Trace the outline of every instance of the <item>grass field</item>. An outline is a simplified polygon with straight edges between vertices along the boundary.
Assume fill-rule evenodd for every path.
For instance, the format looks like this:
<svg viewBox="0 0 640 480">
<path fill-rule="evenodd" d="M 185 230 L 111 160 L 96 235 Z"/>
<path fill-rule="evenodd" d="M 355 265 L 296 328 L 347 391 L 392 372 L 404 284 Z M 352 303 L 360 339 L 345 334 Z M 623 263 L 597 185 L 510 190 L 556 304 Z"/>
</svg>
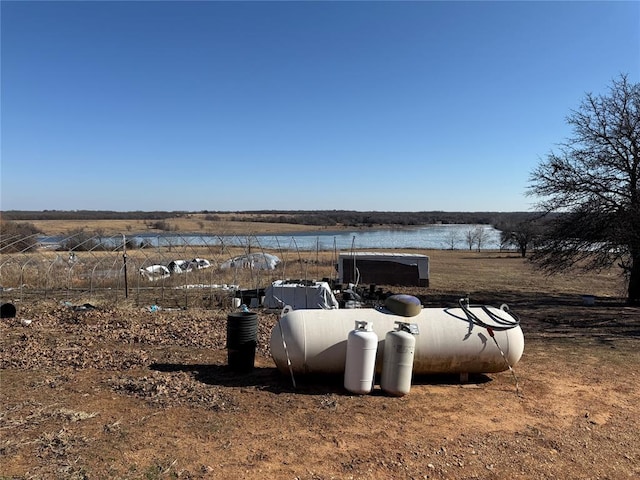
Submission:
<svg viewBox="0 0 640 480">
<path fill-rule="evenodd" d="M 199 232 L 212 232 L 218 235 L 244 235 L 276 233 L 290 233 L 313 230 L 318 228 L 305 225 L 245 221 L 233 220 L 241 217 L 249 220 L 257 215 L 245 214 L 241 215 L 226 213 L 216 214 L 217 220 L 207 220 L 208 214 L 193 214 L 177 216 L 164 221 L 168 228 L 168 232 L 186 233 Z M 96 220 L 38 220 L 29 222 L 42 231 L 50 235 L 61 235 L 80 230 L 88 232 L 101 232 L 106 235 L 125 234 L 139 232 L 159 232 L 159 230 L 151 228 L 156 220 Z M 340 229 L 339 225 L 331 229 Z"/>
</svg>

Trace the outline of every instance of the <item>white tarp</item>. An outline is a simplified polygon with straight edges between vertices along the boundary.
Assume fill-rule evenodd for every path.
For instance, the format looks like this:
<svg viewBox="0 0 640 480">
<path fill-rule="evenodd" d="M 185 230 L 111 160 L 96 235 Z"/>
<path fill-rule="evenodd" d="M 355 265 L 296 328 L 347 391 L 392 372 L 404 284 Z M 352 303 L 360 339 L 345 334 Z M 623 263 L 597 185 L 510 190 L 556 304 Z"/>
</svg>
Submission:
<svg viewBox="0 0 640 480">
<path fill-rule="evenodd" d="M 220 268 L 224 269 L 235 268 L 248 268 L 260 270 L 274 270 L 279 262 L 280 264 L 280 260 L 277 256 L 265 253 L 254 253 L 236 257 L 226 261 L 221 264 Z"/>
<path fill-rule="evenodd" d="M 169 270 L 173 273 L 179 273 L 188 272 L 192 271 L 192 262 L 185 260 L 175 260 L 170 262 L 167 266 Z"/>
<path fill-rule="evenodd" d="M 287 305 L 291 306 L 294 310 L 299 309 L 339 309 L 339 304 L 327 282 L 307 282 L 301 283 L 278 280 L 274 282 L 265 289 L 264 306 L 266 308 L 280 309 Z"/>
<path fill-rule="evenodd" d="M 190 262 L 192 266 L 196 268 L 196 269 L 200 269 L 207 268 L 211 267 L 211 263 L 208 260 L 200 258 L 195 258 Z"/>
<path fill-rule="evenodd" d="M 170 276 L 170 271 L 166 266 L 162 265 L 151 265 L 140 269 L 140 274 L 145 277 L 150 281 L 154 281 L 166 278 Z"/>
</svg>

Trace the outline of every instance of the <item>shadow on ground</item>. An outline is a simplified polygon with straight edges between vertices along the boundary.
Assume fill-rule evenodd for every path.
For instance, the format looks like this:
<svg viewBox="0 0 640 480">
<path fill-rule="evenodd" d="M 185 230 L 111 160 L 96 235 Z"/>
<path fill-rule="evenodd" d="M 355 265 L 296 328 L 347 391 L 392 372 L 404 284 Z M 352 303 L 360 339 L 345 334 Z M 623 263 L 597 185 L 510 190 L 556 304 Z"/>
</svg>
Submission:
<svg viewBox="0 0 640 480">
<path fill-rule="evenodd" d="M 570 335 L 599 337 L 604 336 L 614 336 L 640 338 L 640 307 L 631 307 L 621 298 L 593 298 L 593 305 L 589 305 L 581 295 L 571 294 L 550 294 L 541 292 L 527 293 L 502 291 L 498 292 L 479 292 L 470 299 L 471 303 L 498 306 L 505 304 L 509 306 L 511 312 L 520 319 L 522 328 L 525 333 L 562 333 Z M 428 307 L 457 306 L 459 298 L 449 294 L 432 294 L 421 297 L 422 304 Z"/>
<path fill-rule="evenodd" d="M 155 363 L 148 366 L 153 371 L 170 373 L 179 372 L 185 372 L 191 374 L 195 380 L 210 385 L 229 387 L 250 387 L 278 394 L 283 393 L 291 393 L 311 395 L 325 395 L 329 393 L 340 395 L 352 395 L 344 389 L 343 375 L 305 375 L 292 378 L 281 373 L 276 368 L 266 367 L 255 367 L 249 371 L 243 372 L 236 371 L 227 365 L 161 363 Z M 464 381 L 458 374 L 441 374 L 437 375 L 423 375 L 413 376 L 412 385 L 479 385 L 493 381 L 490 377 L 484 374 L 470 374 Z M 371 394 L 384 394 L 378 389 L 374 389 Z"/>
</svg>

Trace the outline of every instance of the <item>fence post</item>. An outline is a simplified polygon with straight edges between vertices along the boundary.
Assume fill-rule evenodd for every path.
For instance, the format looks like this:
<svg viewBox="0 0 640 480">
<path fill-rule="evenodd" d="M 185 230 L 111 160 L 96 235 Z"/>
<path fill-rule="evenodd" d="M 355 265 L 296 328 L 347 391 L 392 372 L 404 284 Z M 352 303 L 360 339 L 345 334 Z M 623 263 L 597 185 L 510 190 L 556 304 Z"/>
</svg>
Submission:
<svg viewBox="0 0 640 480">
<path fill-rule="evenodd" d="M 123 260 L 124 276 L 125 294 L 125 298 L 128 298 L 128 291 L 127 270 L 127 264 L 126 243 L 126 238 L 125 234 L 122 234 L 123 240 Z"/>
</svg>

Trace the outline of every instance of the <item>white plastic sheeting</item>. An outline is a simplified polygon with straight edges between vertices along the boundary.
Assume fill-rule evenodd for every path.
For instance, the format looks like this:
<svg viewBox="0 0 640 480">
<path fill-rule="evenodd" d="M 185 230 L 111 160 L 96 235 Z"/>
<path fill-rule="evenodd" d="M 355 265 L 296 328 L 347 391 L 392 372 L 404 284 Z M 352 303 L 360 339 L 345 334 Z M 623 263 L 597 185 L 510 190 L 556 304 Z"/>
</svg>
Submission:
<svg viewBox="0 0 640 480">
<path fill-rule="evenodd" d="M 211 267 L 211 263 L 208 260 L 200 258 L 195 258 L 190 262 L 191 266 L 197 268 L 195 269 L 200 269 L 207 268 Z"/>
<path fill-rule="evenodd" d="M 152 265 L 140 269 L 140 274 L 147 278 L 149 281 L 154 281 L 166 278 L 170 276 L 170 270 L 166 266 L 162 265 Z"/>
<path fill-rule="evenodd" d="M 192 266 L 193 266 L 191 262 L 186 260 L 175 260 L 170 262 L 167 266 L 172 273 L 179 273 L 188 272 L 192 271 Z"/>
<path fill-rule="evenodd" d="M 294 310 L 301 309 L 338 309 L 339 305 L 330 287 L 327 282 L 311 282 L 301 283 L 278 280 L 274 282 L 265 289 L 265 296 L 263 306 L 267 308 L 280 309 L 286 306 L 291 306 Z"/>
<path fill-rule="evenodd" d="M 274 270 L 281 260 L 277 256 L 266 253 L 253 253 L 235 257 L 226 261 L 221 264 L 220 268 L 224 269 L 237 268 L 248 268 L 262 270 Z"/>
</svg>

